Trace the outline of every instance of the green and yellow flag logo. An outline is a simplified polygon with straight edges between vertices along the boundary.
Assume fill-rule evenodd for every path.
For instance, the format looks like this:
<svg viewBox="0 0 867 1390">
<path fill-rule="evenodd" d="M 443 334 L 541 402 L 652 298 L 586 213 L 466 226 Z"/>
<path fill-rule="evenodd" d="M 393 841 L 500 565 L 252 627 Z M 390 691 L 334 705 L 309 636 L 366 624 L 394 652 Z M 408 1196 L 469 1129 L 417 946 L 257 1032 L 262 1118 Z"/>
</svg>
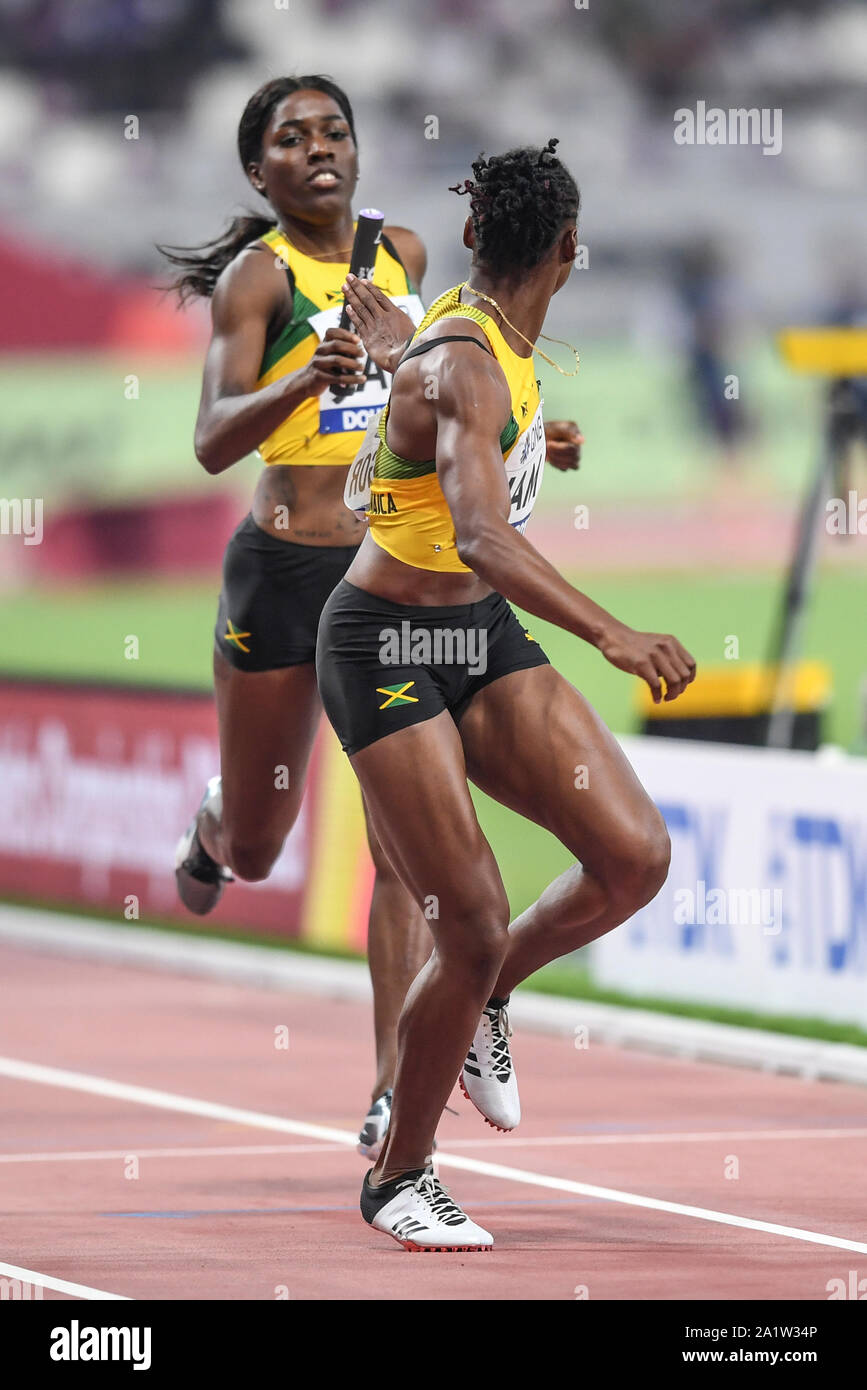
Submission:
<svg viewBox="0 0 867 1390">
<path fill-rule="evenodd" d="M 377 688 L 377 692 L 386 696 L 386 700 L 379 706 L 380 710 L 385 709 L 397 704 L 419 703 L 418 697 L 413 697 L 405 693 L 415 684 L 414 680 L 401 684 L 396 684 L 389 687 Z"/>
<path fill-rule="evenodd" d="M 235 646 L 246 653 L 250 653 L 250 648 L 246 645 L 242 639 L 250 637 L 252 633 L 236 630 L 231 620 L 227 619 L 228 626 L 227 631 L 224 635 L 224 640 L 235 644 Z"/>
</svg>

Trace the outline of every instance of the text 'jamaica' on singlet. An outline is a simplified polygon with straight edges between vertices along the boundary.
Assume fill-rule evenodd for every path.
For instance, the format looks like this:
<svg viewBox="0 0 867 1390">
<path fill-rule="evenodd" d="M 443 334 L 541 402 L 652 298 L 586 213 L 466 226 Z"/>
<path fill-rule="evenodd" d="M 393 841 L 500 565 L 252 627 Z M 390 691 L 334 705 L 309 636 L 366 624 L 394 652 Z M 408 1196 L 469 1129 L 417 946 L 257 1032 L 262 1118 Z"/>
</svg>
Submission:
<svg viewBox="0 0 867 1390">
<path fill-rule="evenodd" d="M 378 444 L 373 465 L 368 515 L 370 535 L 377 544 L 394 557 L 413 567 L 440 572 L 470 572 L 458 557 L 453 521 L 437 477 L 435 460 L 418 462 L 401 459 L 386 444 L 387 405 L 377 423 Z M 508 383 L 512 413 L 499 438 L 510 496 L 509 522 L 522 533 L 530 517 L 541 485 L 546 452 L 541 399 L 533 358 L 520 356 L 507 344 L 494 320 L 477 308 L 460 304 L 460 285 L 446 292 L 430 307 L 413 339 L 413 346 L 420 335 L 435 322 L 447 318 L 470 318 L 481 327 Z"/>
<path fill-rule="evenodd" d="M 259 446 L 258 451 L 266 464 L 347 465 L 352 461 L 370 418 L 380 412 L 388 397 L 391 377 L 367 358 L 365 368 L 367 384 L 341 399 L 330 389 L 299 404 Z M 344 301 L 342 288 L 350 263 L 325 262 L 298 251 L 276 227 L 261 238 L 285 266 L 293 307 L 292 318 L 273 343 L 266 347 L 258 375 L 257 390 L 303 367 L 310 360 L 329 327 L 338 327 Z M 383 236 L 376 255 L 373 282 L 417 323 L 425 311 L 391 242 Z"/>
</svg>

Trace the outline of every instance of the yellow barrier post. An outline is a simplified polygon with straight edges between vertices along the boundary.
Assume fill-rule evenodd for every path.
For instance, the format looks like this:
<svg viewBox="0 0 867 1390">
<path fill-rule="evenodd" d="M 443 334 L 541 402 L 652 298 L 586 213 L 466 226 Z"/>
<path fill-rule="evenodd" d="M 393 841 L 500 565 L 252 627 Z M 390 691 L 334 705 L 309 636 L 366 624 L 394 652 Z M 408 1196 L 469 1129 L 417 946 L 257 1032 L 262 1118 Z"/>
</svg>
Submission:
<svg viewBox="0 0 867 1390">
<path fill-rule="evenodd" d="M 797 541 L 790 568 L 780 621 L 770 664 L 774 677 L 767 741 L 771 747 L 791 747 L 796 714 L 794 695 L 797 681 L 797 654 L 799 649 L 809 587 L 814 573 L 818 553 L 819 523 L 834 477 L 840 476 L 848 451 L 860 428 L 860 412 L 849 381 L 855 376 L 867 375 L 867 327 L 791 327 L 778 334 L 778 346 L 784 360 L 792 371 L 826 376 L 832 383 L 823 431 L 823 444 L 819 463 L 807 491 L 802 508 Z"/>
</svg>

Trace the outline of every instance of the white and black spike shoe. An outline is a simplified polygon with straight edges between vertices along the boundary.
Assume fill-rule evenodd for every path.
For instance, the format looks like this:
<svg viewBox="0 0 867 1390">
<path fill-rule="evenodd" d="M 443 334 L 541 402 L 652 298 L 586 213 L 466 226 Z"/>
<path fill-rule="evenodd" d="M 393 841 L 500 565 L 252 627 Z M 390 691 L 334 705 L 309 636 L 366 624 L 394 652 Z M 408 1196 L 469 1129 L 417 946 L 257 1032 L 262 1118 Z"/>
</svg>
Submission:
<svg viewBox="0 0 867 1390">
<path fill-rule="evenodd" d="M 480 1112 L 488 1124 L 502 1132 L 507 1132 L 519 1125 L 521 1114 L 518 1087 L 508 1041 L 512 1033 L 507 1010 L 508 999 L 502 1000 L 493 998 L 484 1009 L 459 1080 L 462 1093 Z"/>
<path fill-rule="evenodd" d="M 196 915 L 205 915 L 213 910 L 222 895 L 225 883 L 235 881 L 229 869 L 217 863 L 202 846 L 198 834 L 198 820 L 203 810 L 208 809 L 218 820 L 222 811 L 222 799 L 221 778 L 217 776 L 209 780 L 205 793 L 195 816 L 176 847 L 175 872 L 178 894 L 185 907 Z"/>
<path fill-rule="evenodd" d="M 390 1122 L 392 1103 L 392 1089 L 387 1089 L 370 1107 L 359 1136 L 357 1151 L 364 1157 L 375 1162 L 380 1155 Z"/>
<path fill-rule="evenodd" d="M 409 1251 L 470 1252 L 493 1249 L 493 1237 L 485 1230 L 471 1221 L 429 1168 L 408 1172 L 378 1187 L 371 1187 L 366 1173 L 362 1187 L 360 1206 L 363 1217 L 373 1228 L 389 1235 Z"/>
<path fill-rule="evenodd" d="M 373 1163 L 378 1159 L 384 1146 L 391 1119 L 393 1090 L 387 1089 L 377 1100 L 372 1103 L 359 1136 L 357 1152 Z M 432 1147 L 432 1154 L 436 1151 L 437 1144 L 435 1138 Z"/>
</svg>

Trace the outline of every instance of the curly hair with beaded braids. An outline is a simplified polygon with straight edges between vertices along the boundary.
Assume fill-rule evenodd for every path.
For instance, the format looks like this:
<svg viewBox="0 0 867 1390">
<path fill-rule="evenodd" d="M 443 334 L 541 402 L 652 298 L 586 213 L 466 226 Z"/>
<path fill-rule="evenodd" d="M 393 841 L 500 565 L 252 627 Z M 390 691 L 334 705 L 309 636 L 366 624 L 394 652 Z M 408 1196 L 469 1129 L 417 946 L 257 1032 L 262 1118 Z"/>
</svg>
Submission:
<svg viewBox="0 0 867 1390">
<path fill-rule="evenodd" d="M 493 273 L 506 276 L 533 269 L 551 249 L 566 224 L 577 219 L 580 205 L 579 190 L 572 176 L 556 155 L 557 139 L 552 137 L 544 148 L 527 147 L 513 149 L 485 160 L 482 154 L 472 165 L 474 178 L 452 187 L 450 191 L 469 195 L 477 260 Z"/>
</svg>

